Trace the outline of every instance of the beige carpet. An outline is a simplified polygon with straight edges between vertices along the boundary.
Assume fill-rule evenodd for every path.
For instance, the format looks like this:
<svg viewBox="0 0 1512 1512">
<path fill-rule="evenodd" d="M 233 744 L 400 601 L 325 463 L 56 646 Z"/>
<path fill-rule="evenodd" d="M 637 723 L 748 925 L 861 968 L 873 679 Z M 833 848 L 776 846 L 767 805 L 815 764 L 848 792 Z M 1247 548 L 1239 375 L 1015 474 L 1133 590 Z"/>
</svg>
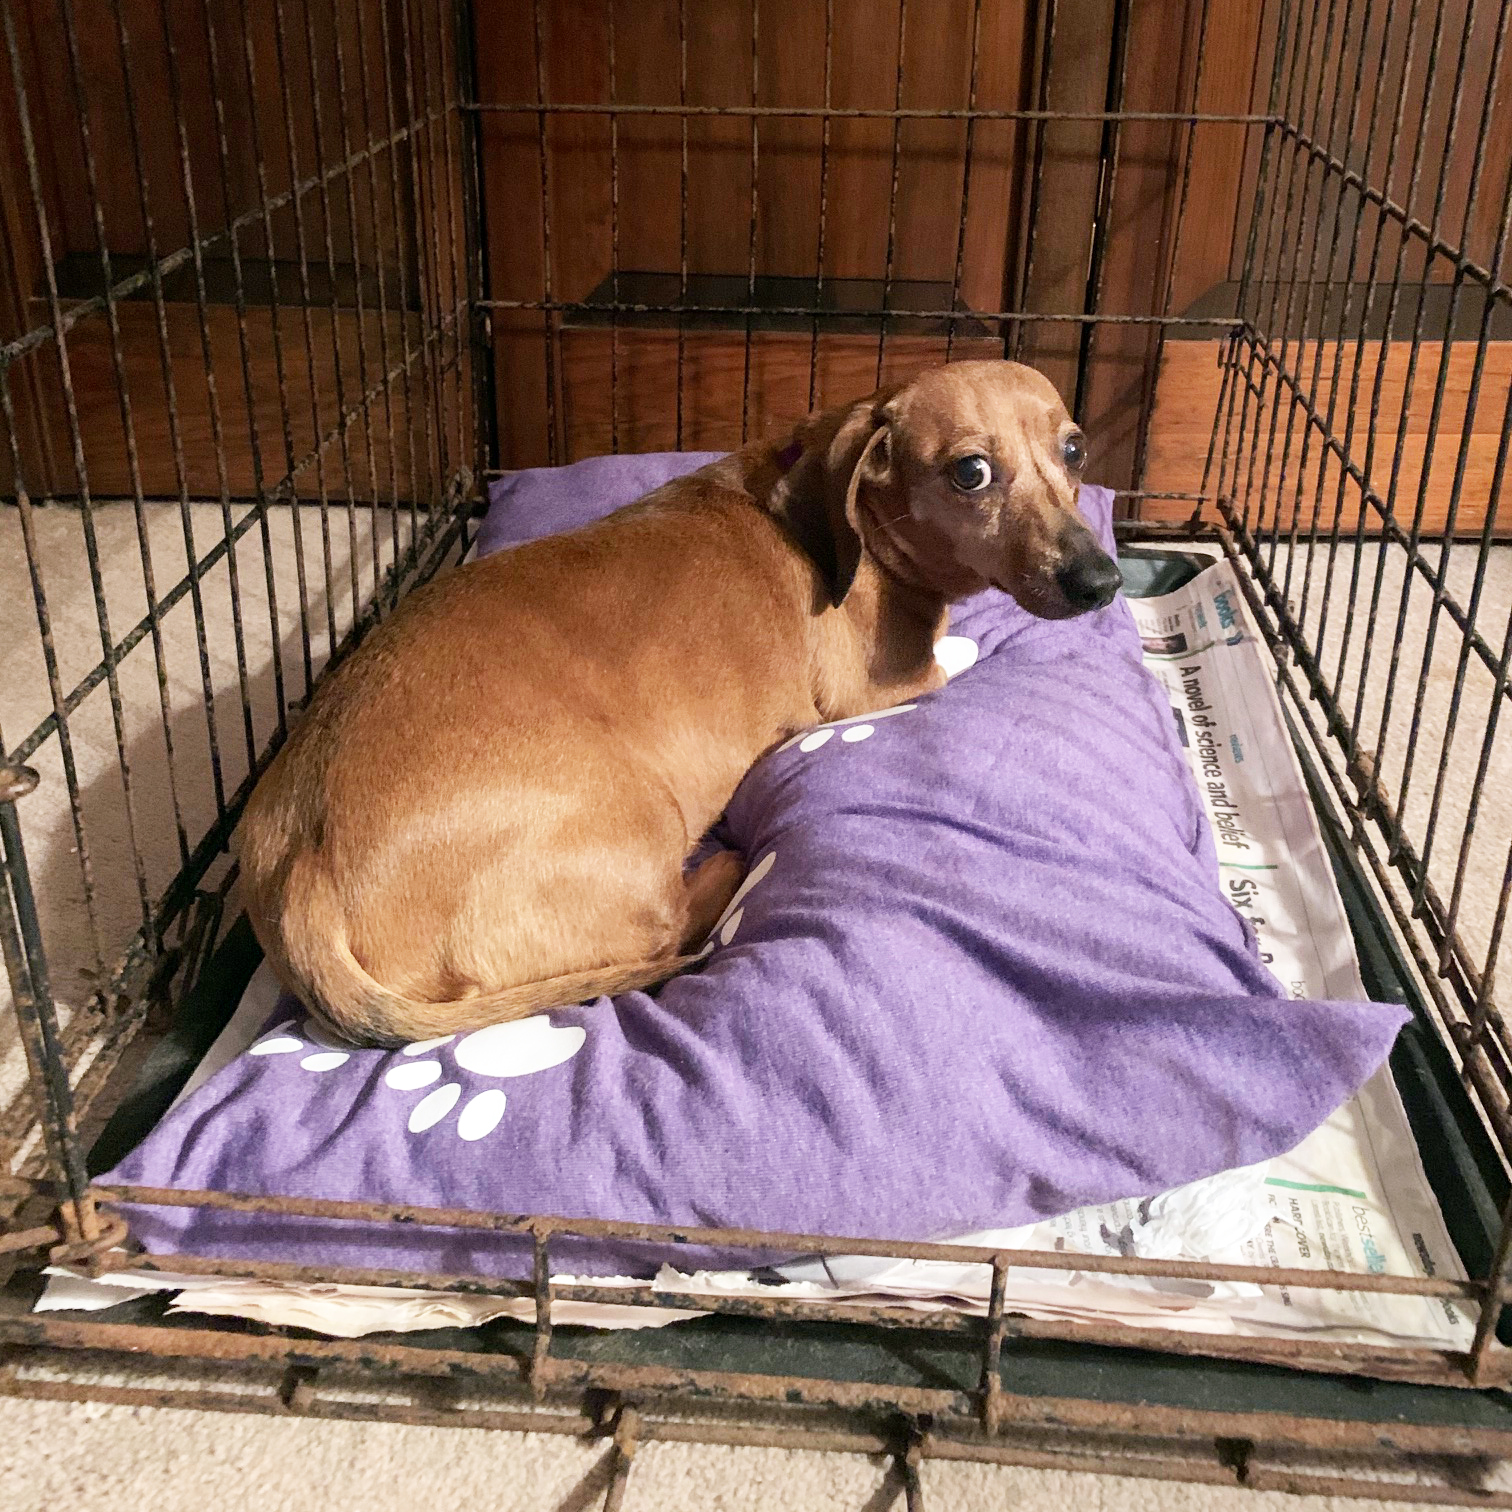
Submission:
<svg viewBox="0 0 1512 1512">
<path fill-rule="evenodd" d="M 246 774 L 249 744 L 241 713 L 244 685 L 258 747 L 275 727 L 275 679 L 281 667 L 288 697 L 303 694 L 305 626 L 315 672 L 351 621 L 353 601 L 364 602 L 379 571 L 409 539 L 409 519 L 341 510 L 275 514 L 242 537 L 235 553 L 243 625 L 238 659 L 226 558 L 206 571 L 201 587 L 213 718 L 209 716 L 191 599 L 165 614 L 159 646 L 148 634 L 118 666 L 122 733 L 133 774 L 128 812 L 108 684 L 89 692 L 72 718 L 73 761 L 93 879 L 92 919 L 58 740 L 51 737 L 32 759 L 43 785 L 21 810 L 59 1000 L 70 1015 L 142 916 L 130 842 L 134 833 L 147 895 L 154 898 L 180 866 L 179 824 L 192 843 L 216 817 L 210 735 L 216 735 L 225 792 Z M 467 1508 L 576 1510 L 602 1502 L 605 1448 L 550 1436 L 292 1420 L 0 1399 L 0 1508 L 12 1512 L 69 1507 L 198 1512 L 216 1506 L 412 1512 L 420 1496 Z M 875 1512 L 903 1501 L 887 1464 L 863 1457 L 651 1443 L 639 1455 L 625 1505 L 650 1512 L 832 1508 Z M 1236 1509 L 1388 1506 L 1107 1477 L 931 1462 L 922 1471 L 927 1506 L 938 1509 Z M 1384 673 L 1399 639 L 1407 648 L 1403 677 L 1415 688 L 1432 597 L 1419 580 L 1399 630 L 1400 562 L 1387 558 L 1371 671 L 1360 677 L 1364 609 L 1374 581 L 1376 551 L 1361 555 L 1362 595 L 1343 669 L 1346 695 L 1364 685 L 1362 732 L 1394 792 L 1403 771 L 1413 699 L 1398 699 L 1383 733 Z M 51 698 L 18 514 L 0 508 L 0 645 L 6 648 L 0 691 L 0 746 L 14 746 L 50 712 Z M 81 517 L 71 508 L 35 513 L 32 540 L 53 622 L 59 692 L 66 696 L 99 658 L 100 632 Z M 110 632 L 119 639 L 146 614 L 142 539 L 160 594 L 180 579 L 186 558 L 184 523 L 176 506 L 149 506 L 140 528 L 128 505 L 98 507 L 95 534 Z M 1468 863 L 1462 925 L 1479 950 L 1489 938 L 1512 826 L 1510 730 L 1499 732 L 1489 754 L 1489 803 L 1479 817 Z M 1489 705 L 1490 677 L 1472 662 L 1452 746 L 1433 873 L 1448 891 Z M 1427 818 L 1457 670 L 1458 634 L 1444 621 L 1427 671 L 1421 742 L 1407 810 L 1417 824 Z M 1512 600 L 1512 550 L 1493 552 L 1479 622 L 1499 652 Z M 1340 657 L 1352 554 L 1336 558 L 1326 645 Z M 8 1014 L 0 1019 L 0 1107 L 22 1086 L 22 1062 Z M 193 505 L 189 523 L 197 556 L 225 537 L 219 506 Z M 1474 552 L 1456 550 L 1448 581 L 1468 598 Z M 1323 584 L 1315 574 L 1307 590 L 1306 620 L 1317 625 Z M 1289 594 L 1302 614 L 1302 567 Z M 267 564 L 271 563 L 278 608 L 269 610 Z M 163 730 L 165 707 L 174 752 L 171 772 Z"/>
<path fill-rule="evenodd" d="M 149 1509 L 153 1512 L 206 1512 L 206 1508 L 316 1509 L 320 1512 L 413 1512 L 420 1503 L 490 1512 L 587 1512 L 602 1505 L 607 1471 L 604 1446 L 541 1435 L 222 1416 L 175 1410 L 25 1402 L 0 1402 L 0 1494 L 7 1512 L 42 1512 Z M 882 1512 L 903 1505 L 901 1488 L 885 1463 L 864 1456 L 651 1443 L 638 1453 L 625 1501 L 626 1512 Z M 928 1512 L 1273 1512 L 1363 1512 L 1406 1505 L 959 1463 L 927 1462 L 920 1476 Z"/>
</svg>

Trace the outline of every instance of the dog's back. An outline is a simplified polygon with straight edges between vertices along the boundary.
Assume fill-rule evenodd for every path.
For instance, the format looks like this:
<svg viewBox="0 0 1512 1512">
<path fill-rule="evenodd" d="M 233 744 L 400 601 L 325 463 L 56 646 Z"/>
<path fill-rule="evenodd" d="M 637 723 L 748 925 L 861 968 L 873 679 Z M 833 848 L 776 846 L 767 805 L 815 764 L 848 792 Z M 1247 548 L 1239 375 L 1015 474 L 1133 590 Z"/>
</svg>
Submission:
<svg viewBox="0 0 1512 1512">
<path fill-rule="evenodd" d="M 664 962 L 647 980 L 668 974 L 685 924 L 681 858 L 717 815 L 756 754 L 787 732 L 814 720 L 805 609 L 812 574 L 772 520 L 738 493 L 695 477 L 589 528 L 486 558 L 418 591 L 325 683 L 247 805 L 239 847 L 254 926 L 265 949 L 308 1005 L 344 1031 L 382 1040 L 415 1033 L 414 1004 L 433 1005 L 437 1022 L 454 1029 L 470 1003 L 485 1022 L 511 1015 L 496 1003 L 502 989 L 572 977 L 525 1012 L 581 998 L 577 976 L 619 963 Z M 390 1032 L 388 996 L 404 1006 L 406 1029 Z"/>
</svg>

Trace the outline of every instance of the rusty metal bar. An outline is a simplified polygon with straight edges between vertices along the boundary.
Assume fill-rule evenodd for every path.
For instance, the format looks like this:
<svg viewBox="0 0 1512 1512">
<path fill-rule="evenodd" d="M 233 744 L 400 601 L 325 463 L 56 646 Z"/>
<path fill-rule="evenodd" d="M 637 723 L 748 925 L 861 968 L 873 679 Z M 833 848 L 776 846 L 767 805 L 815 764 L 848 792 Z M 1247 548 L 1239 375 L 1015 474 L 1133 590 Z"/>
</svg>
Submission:
<svg viewBox="0 0 1512 1512">
<path fill-rule="evenodd" d="M 982 1424 L 985 1432 L 991 1435 L 996 1433 L 999 1425 L 1002 1389 L 1001 1374 L 1001 1358 L 1005 1321 L 1005 1299 L 1009 1262 L 1006 1255 L 998 1254 L 992 1262 L 992 1273 L 980 1384 Z"/>
<path fill-rule="evenodd" d="M 611 1453 L 613 1457 L 611 1476 L 604 1503 L 604 1512 L 620 1512 L 624 1499 L 641 1433 L 640 1412 L 634 1404 L 622 1403 L 616 1412 Z"/>
<path fill-rule="evenodd" d="M 708 116 L 800 119 L 809 118 L 903 120 L 969 120 L 1047 122 L 1124 122 L 1222 124 L 1253 126 L 1285 126 L 1281 118 L 1264 114 L 1121 111 L 1057 111 L 1046 109 L 930 108 L 882 108 L 781 105 L 665 105 L 589 102 L 552 102 L 543 108 L 547 114 L 576 115 Z M 531 115 L 540 113 L 543 107 L 535 102 L 466 102 L 462 109 L 484 113 Z"/>
<path fill-rule="evenodd" d="M 59 1210 L 68 1237 L 90 1244 L 102 1233 L 75 1119 L 72 1094 L 60 1043 L 60 1029 L 15 805 L 38 787 L 37 772 L 20 765 L 0 767 L 0 951 L 12 991 L 15 1015 L 40 1115 L 50 1165 L 62 1183 L 64 1200 Z"/>
<path fill-rule="evenodd" d="M 533 1296 L 535 1305 L 533 1351 L 530 1369 L 530 1384 L 538 1400 L 544 1394 L 549 1376 L 552 1327 L 551 1309 L 553 1290 L 549 1260 L 550 1229 L 544 1226 L 534 1226 L 529 1229 L 532 1241 Z"/>
<path fill-rule="evenodd" d="M 485 309 L 627 315 L 653 314 L 683 317 L 705 315 L 789 317 L 806 319 L 877 319 L 883 312 L 874 307 L 832 307 L 817 311 L 810 305 L 754 304 L 579 300 L 520 300 L 491 298 L 477 302 Z M 990 311 L 898 308 L 886 312 L 890 318 L 974 323 L 1003 322 L 1026 324 L 1041 323 L 1101 324 L 1196 328 L 1220 331 L 1245 330 L 1248 324 L 1238 316 L 1191 317 L 1154 314 L 1044 313 L 1015 310 Z"/>
<path fill-rule="evenodd" d="M 586 1411 L 570 1415 L 554 1403 L 535 1408 L 523 1385 L 517 1358 L 361 1340 L 295 1340 L 195 1328 L 172 1329 L 76 1321 L 45 1315 L 0 1327 L 0 1334 L 35 1334 L 10 1346 L 10 1359 L 50 1356 L 54 1370 L 68 1358 L 57 1351 L 79 1351 L 86 1364 L 105 1357 L 216 1362 L 243 1378 L 247 1365 L 332 1364 L 356 1368 L 380 1383 L 422 1382 L 437 1377 L 476 1382 L 521 1401 L 521 1412 L 467 1414 L 480 1425 L 584 1434 L 594 1416 Z M 993 1442 L 983 1439 L 963 1396 L 951 1418 L 952 1393 L 939 1392 L 925 1454 L 940 1458 L 998 1458 L 1021 1435 L 1037 1431 L 1133 1433 L 1157 1441 L 1234 1438 L 1281 1449 L 1368 1452 L 1381 1448 L 1382 1427 L 1378 1422 L 1267 1411 L 1195 1410 L 1150 1402 L 1005 1394 L 1003 1435 Z M 897 1411 L 900 1406 L 862 1390 L 849 1390 L 844 1404 L 826 1404 L 804 1390 L 810 1384 L 798 1377 L 724 1377 L 728 1385 L 748 1380 L 763 1401 L 782 1400 L 807 1412 L 830 1405 L 855 1408 L 869 1415 L 860 1434 L 824 1431 L 804 1446 L 862 1453 L 891 1453 L 896 1441 L 869 1431 L 875 1408 Z M 1456 1423 L 1426 1424 L 1391 1422 L 1390 1447 L 1401 1454 L 1505 1457 L 1512 1452 L 1512 1433 Z M 747 1426 L 712 1421 L 648 1426 L 647 1405 L 654 1397 L 637 1397 L 642 1406 L 641 1436 L 715 1442 L 746 1442 L 726 1435 L 748 1432 Z M 369 1403 L 331 1402 L 320 1406 L 318 1397 L 310 1408 L 355 1419 L 371 1413 Z M 241 1394 L 227 1404 L 233 1410 L 268 1410 L 270 1401 Z M 754 1431 L 775 1436 L 750 1441 L 782 1446 L 792 1428 L 755 1426 Z M 0 1375 L 0 1392 L 16 1393 L 16 1377 Z M 401 1420 L 435 1422 L 407 1407 Z M 104 1388 L 129 1393 L 113 1400 L 135 1401 L 130 1388 Z M 449 1411 L 441 1421 L 455 1423 L 460 1415 Z M 180 1404 L 218 1406 L 220 1402 L 189 1401 Z M 26 1389 L 53 1384 L 24 1382 Z"/>
<path fill-rule="evenodd" d="M 1315 1289 L 1474 1299 L 1484 1296 L 1484 1283 L 1441 1278 L 1340 1273 L 1051 1251 L 1003 1250 L 977 1246 L 798 1234 L 729 1228 L 678 1227 L 625 1221 L 491 1213 L 465 1209 L 120 1185 L 96 1186 L 96 1197 L 113 1204 L 173 1207 L 203 1207 L 221 1211 L 457 1228 L 471 1231 L 529 1236 L 535 1246 L 537 1302 L 542 1302 L 540 1273 L 546 1240 L 554 1236 L 624 1239 L 666 1246 L 691 1246 L 814 1255 L 859 1255 L 992 1266 L 996 1263 L 1043 1269 L 1295 1286 Z"/>
</svg>

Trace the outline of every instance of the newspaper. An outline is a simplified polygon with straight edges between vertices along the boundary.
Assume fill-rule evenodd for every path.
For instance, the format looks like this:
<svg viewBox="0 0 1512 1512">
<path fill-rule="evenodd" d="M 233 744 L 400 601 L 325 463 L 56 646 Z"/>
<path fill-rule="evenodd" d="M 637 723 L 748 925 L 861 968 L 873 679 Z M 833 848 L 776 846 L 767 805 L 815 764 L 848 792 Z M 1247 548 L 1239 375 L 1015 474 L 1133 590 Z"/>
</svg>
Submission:
<svg viewBox="0 0 1512 1512">
<path fill-rule="evenodd" d="M 1150 669 L 1167 693 L 1216 837 L 1223 892 L 1254 928 L 1264 960 L 1293 997 L 1365 999 L 1349 926 L 1262 647 L 1230 567 L 1217 563 L 1174 594 L 1130 602 Z M 1385 1068 L 1293 1152 L 1268 1162 L 1203 1180 L 1147 1200 L 1093 1206 L 1022 1228 L 961 1236 L 961 1242 L 988 1246 L 1407 1276 L 1465 1276 L 1423 1169 L 1396 1086 Z M 1008 1274 L 1007 1306 L 1023 1314 L 1248 1335 L 1322 1334 L 1341 1341 L 1465 1348 L 1474 1333 L 1474 1306 L 1443 1299 L 1299 1288 L 1205 1283 L 1014 1268 Z M 855 1258 L 783 1267 L 789 1295 L 905 1302 L 985 1312 L 990 1282 L 987 1266 Z M 664 1293 L 750 1291 L 749 1281 L 733 1273 L 684 1276 L 665 1269 L 657 1283 Z"/>
<path fill-rule="evenodd" d="M 1268 965 L 1294 997 L 1364 999 L 1352 937 L 1261 646 L 1229 566 L 1216 564 L 1174 594 L 1130 602 L 1145 649 L 1146 664 L 1166 691 L 1215 833 L 1224 893 L 1252 925 Z M 1146 1198 L 1090 1207 L 1025 1227 L 960 1236 L 959 1241 L 988 1247 L 1185 1259 L 1359 1274 L 1465 1276 L 1422 1167 L 1396 1087 L 1385 1069 L 1289 1155 Z M 1170 1280 L 1014 1267 L 1008 1273 L 1007 1305 L 1023 1315 L 1252 1336 L 1321 1335 L 1342 1341 L 1464 1348 L 1474 1335 L 1474 1307 L 1446 1299 Z M 150 1289 L 178 1287 L 175 1310 L 228 1313 L 349 1336 L 371 1331 L 473 1324 L 533 1310 L 531 1302 L 374 1288 L 315 1286 L 124 1273 L 95 1282 L 57 1271 L 38 1308 L 103 1307 Z M 676 1307 L 679 1294 L 790 1296 L 985 1313 L 991 1279 L 987 1265 L 840 1257 L 785 1265 L 776 1284 L 744 1272 L 658 1273 L 664 1309 L 557 1303 L 553 1321 L 608 1327 L 658 1326 L 704 1314 Z M 243 1048 L 230 1028 L 211 1054 L 226 1060 Z"/>
</svg>

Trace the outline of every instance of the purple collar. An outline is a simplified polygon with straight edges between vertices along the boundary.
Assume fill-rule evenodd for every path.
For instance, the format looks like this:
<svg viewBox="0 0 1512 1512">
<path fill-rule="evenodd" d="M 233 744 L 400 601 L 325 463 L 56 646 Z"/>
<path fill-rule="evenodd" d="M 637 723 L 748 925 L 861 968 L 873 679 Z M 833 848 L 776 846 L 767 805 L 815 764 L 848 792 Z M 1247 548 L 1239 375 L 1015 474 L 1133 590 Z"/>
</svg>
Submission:
<svg viewBox="0 0 1512 1512">
<path fill-rule="evenodd" d="M 790 470 L 801 456 L 803 452 L 802 444 L 795 439 L 776 456 L 776 462 L 783 474 Z"/>
</svg>

